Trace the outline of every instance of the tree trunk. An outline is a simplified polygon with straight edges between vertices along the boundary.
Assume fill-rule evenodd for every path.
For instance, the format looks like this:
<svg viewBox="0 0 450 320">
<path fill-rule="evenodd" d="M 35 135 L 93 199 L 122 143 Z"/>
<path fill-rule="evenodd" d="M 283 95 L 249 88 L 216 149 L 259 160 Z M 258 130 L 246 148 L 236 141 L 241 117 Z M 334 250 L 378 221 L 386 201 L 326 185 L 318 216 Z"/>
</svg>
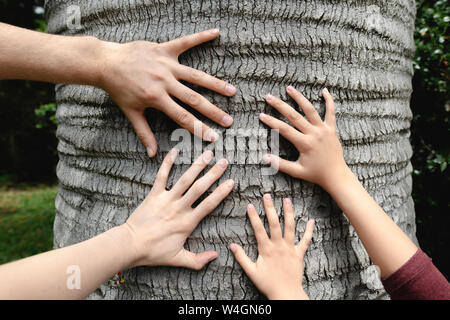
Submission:
<svg viewBox="0 0 450 320">
<path fill-rule="evenodd" d="M 289 85 L 296 87 L 325 114 L 319 90 L 327 86 L 335 99 L 338 130 L 347 163 L 373 197 L 394 220 L 415 242 L 415 216 L 412 198 L 410 127 L 411 113 L 409 106 L 414 48 L 413 35 L 415 4 L 412 0 L 372 1 L 291 1 L 205 1 L 201 0 L 177 1 L 101 1 L 49 0 L 46 4 L 49 31 L 58 34 L 92 35 L 104 40 L 119 42 L 142 40 L 160 42 L 213 27 L 221 28 L 220 38 L 189 51 L 180 58 L 181 63 L 197 68 L 236 85 L 238 92 L 235 97 L 228 98 L 200 88 L 195 88 L 212 102 L 232 115 L 234 119 L 233 129 L 268 129 L 257 120 L 260 112 L 276 114 L 264 101 L 264 95 L 271 93 L 286 100 L 285 88 Z M 217 250 L 220 256 L 201 271 L 162 267 L 158 268 L 139 267 L 125 272 L 126 283 L 118 287 L 102 286 L 89 297 L 95 299 L 252 299 L 261 297 L 234 259 L 227 247 L 233 241 L 240 243 L 253 259 L 257 254 L 254 235 L 246 215 L 246 205 L 251 202 L 263 213 L 260 196 L 265 192 L 272 192 L 279 213 L 283 197 L 291 197 L 294 201 L 297 238 L 301 236 L 308 217 L 317 219 L 312 243 L 306 255 L 304 287 L 312 299 L 364 299 L 387 298 L 368 256 L 355 232 L 331 198 L 318 186 L 291 178 L 281 173 L 271 176 L 262 176 L 261 165 L 242 152 L 255 146 L 248 139 L 242 143 L 222 129 L 226 155 L 231 163 L 221 180 L 232 178 L 236 181 L 233 191 L 222 204 L 201 223 L 188 240 L 187 245 L 192 251 Z M 55 233 L 54 244 L 56 248 L 80 242 L 123 222 L 149 191 L 165 153 L 178 142 L 170 140 L 171 132 L 178 127 L 164 114 L 151 110 L 148 114 L 149 123 L 156 134 L 160 149 L 155 159 L 149 159 L 126 118 L 104 91 L 89 86 L 56 85 L 59 163 L 56 171 L 60 184 L 56 205 Z M 68 28 L 68 5 L 80 6 L 81 28 Z M 281 139 L 280 156 L 296 158 L 294 147 Z M 189 165 L 181 164 L 174 167 L 169 183 L 176 181 Z M 205 121 L 220 132 L 218 125 Z"/>
</svg>

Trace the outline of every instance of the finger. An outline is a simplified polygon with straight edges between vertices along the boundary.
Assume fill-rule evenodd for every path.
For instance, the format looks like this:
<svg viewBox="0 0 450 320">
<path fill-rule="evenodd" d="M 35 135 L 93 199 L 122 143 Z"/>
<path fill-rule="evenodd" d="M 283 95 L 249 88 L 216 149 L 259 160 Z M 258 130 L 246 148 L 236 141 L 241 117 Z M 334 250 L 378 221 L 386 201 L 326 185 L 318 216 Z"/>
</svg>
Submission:
<svg viewBox="0 0 450 320">
<path fill-rule="evenodd" d="M 200 173 L 207 165 L 213 157 L 213 152 L 207 149 L 193 164 L 181 177 L 174 186 L 171 191 L 177 195 L 180 196 L 188 189 L 195 180 Z"/>
<path fill-rule="evenodd" d="M 295 244 L 294 243 L 295 239 L 294 212 L 291 200 L 289 199 L 284 199 L 283 207 L 284 211 L 284 239 L 289 243 Z"/>
<path fill-rule="evenodd" d="M 185 103 L 189 105 L 210 119 L 223 126 L 228 127 L 232 124 L 233 120 L 231 116 L 230 116 L 222 110 L 210 102 L 208 100 L 198 93 L 177 81 L 174 81 L 170 89 L 170 95 L 174 96 Z"/>
<path fill-rule="evenodd" d="M 186 129 L 193 134 L 198 136 L 207 141 L 215 142 L 219 137 L 216 132 L 200 121 L 194 116 L 176 103 L 169 97 L 162 102 L 163 108 L 160 109 L 166 113 L 169 117 L 182 127 Z"/>
<path fill-rule="evenodd" d="M 325 100 L 326 107 L 325 122 L 330 126 L 334 128 L 335 128 L 336 123 L 335 116 L 335 108 L 334 101 L 331 95 L 327 89 L 328 88 L 324 88 L 322 92 L 323 96 Z"/>
<path fill-rule="evenodd" d="M 126 115 L 131 123 L 135 131 L 137 136 L 146 148 L 148 156 L 152 158 L 156 155 L 157 149 L 157 144 L 156 139 L 143 113 L 136 112 L 132 112 L 127 114 Z"/>
<path fill-rule="evenodd" d="M 229 247 L 233 254 L 236 260 L 248 276 L 249 276 L 254 273 L 255 265 L 253 261 L 249 258 L 241 246 L 237 244 L 233 243 L 232 242 Z"/>
<path fill-rule="evenodd" d="M 197 33 L 188 35 L 166 42 L 165 44 L 174 54 L 179 55 L 184 52 L 193 47 L 203 43 L 214 39 L 218 37 L 220 32 L 219 29 L 212 29 Z"/>
<path fill-rule="evenodd" d="M 273 129 L 279 130 L 280 134 L 297 147 L 297 149 L 301 148 L 302 142 L 305 138 L 305 135 L 286 123 L 269 115 L 260 112 L 259 118 L 261 121 Z"/>
<path fill-rule="evenodd" d="M 167 180 L 172 167 L 175 160 L 178 154 L 178 150 L 174 148 L 170 150 L 164 159 L 159 170 L 158 171 L 152 190 L 161 191 L 161 190 L 165 190 L 167 184 Z"/>
<path fill-rule="evenodd" d="M 255 238 L 256 238 L 258 244 L 258 248 L 260 248 L 264 246 L 269 240 L 267 233 L 261 220 L 255 208 L 251 203 L 247 207 L 247 211 L 249 218 L 251 224 L 255 234 Z"/>
<path fill-rule="evenodd" d="M 290 121 L 295 127 L 303 132 L 308 132 L 311 128 L 311 124 L 299 113 L 293 108 L 286 103 L 279 99 L 271 95 L 266 95 L 266 101 L 273 107 Z"/>
<path fill-rule="evenodd" d="M 226 96 L 233 96 L 236 92 L 236 88 L 232 85 L 224 81 L 210 75 L 202 71 L 183 65 L 179 65 L 175 73 L 178 79 L 184 80 L 189 82 L 211 90 Z"/>
<path fill-rule="evenodd" d="M 200 270 L 208 263 L 213 260 L 217 258 L 218 254 L 216 251 L 208 251 L 200 253 L 194 253 L 187 250 L 183 249 L 174 259 L 170 265 L 172 266 L 183 267 L 196 270 Z"/>
<path fill-rule="evenodd" d="M 279 219 L 273 204 L 270 194 L 265 194 L 263 198 L 263 201 L 267 218 L 269 225 L 270 234 L 270 238 L 274 240 L 278 240 L 282 238 L 281 227 L 279 221 Z"/>
<path fill-rule="evenodd" d="M 309 245 L 312 239 L 314 228 L 314 223 L 315 223 L 313 219 L 309 219 L 306 225 L 305 231 L 302 238 L 298 244 L 297 243 L 296 247 L 301 256 L 302 257 L 303 257 L 308 248 Z"/>
<path fill-rule="evenodd" d="M 232 190 L 234 185 L 234 181 L 230 179 L 223 183 L 218 187 L 193 210 L 194 219 L 196 219 L 196 224 L 198 224 L 203 218 L 214 210 Z"/>
<path fill-rule="evenodd" d="M 302 94 L 291 86 L 288 86 L 287 89 L 288 94 L 295 100 L 297 104 L 301 107 L 311 124 L 317 125 L 322 123 L 322 121 L 319 115 L 312 104 Z"/>
<path fill-rule="evenodd" d="M 291 161 L 283 159 L 278 156 L 271 154 L 267 154 L 262 157 L 264 162 L 271 165 L 271 167 L 275 169 L 285 173 L 293 177 L 304 179 L 306 172 L 301 164 L 297 161 Z"/>
<path fill-rule="evenodd" d="M 205 193 L 216 180 L 220 178 L 226 169 L 228 165 L 228 161 L 226 159 L 222 159 L 216 163 L 204 176 L 196 181 L 189 189 L 183 197 L 183 201 L 187 206 L 191 206 L 201 195 Z"/>
</svg>

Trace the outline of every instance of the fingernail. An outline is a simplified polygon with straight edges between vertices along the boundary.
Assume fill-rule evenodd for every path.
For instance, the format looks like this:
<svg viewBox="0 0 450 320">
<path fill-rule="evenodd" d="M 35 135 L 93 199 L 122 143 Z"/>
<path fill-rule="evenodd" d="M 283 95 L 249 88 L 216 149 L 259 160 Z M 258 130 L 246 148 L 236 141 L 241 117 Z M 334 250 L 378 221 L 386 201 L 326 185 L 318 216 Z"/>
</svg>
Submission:
<svg viewBox="0 0 450 320">
<path fill-rule="evenodd" d="M 264 197 L 265 200 L 271 200 L 271 195 L 269 194 L 265 194 Z"/>
<path fill-rule="evenodd" d="M 227 127 L 231 125 L 233 121 L 233 118 L 231 116 L 227 115 L 225 115 L 222 120 L 222 123 L 224 126 L 228 126 Z"/>
<path fill-rule="evenodd" d="M 154 151 L 152 147 L 148 147 L 146 148 L 148 156 L 152 158 L 154 155 Z"/>
<path fill-rule="evenodd" d="M 225 88 L 225 92 L 230 95 L 231 95 L 235 94 L 236 90 L 236 88 L 234 86 L 227 84 Z"/>
<path fill-rule="evenodd" d="M 213 155 L 212 151 L 209 150 L 207 151 L 203 154 L 203 159 L 205 163 L 209 163 L 213 157 Z"/>
<path fill-rule="evenodd" d="M 217 28 L 215 28 L 210 30 L 209 30 L 211 34 L 216 34 L 220 32 L 221 31 Z"/>
<path fill-rule="evenodd" d="M 234 185 L 234 181 L 231 179 L 230 178 L 227 182 L 228 187 L 233 187 Z"/>
<path fill-rule="evenodd" d="M 269 101 L 271 101 L 273 99 L 273 95 L 269 94 L 266 95 L 266 100 Z"/>
<path fill-rule="evenodd" d="M 324 88 L 323 91 L 327 94 L 329 94 L 329 92 L 327 88 Z"/>
<path fill-rule="evenodd" d="M 292 86 L 288 86 L 287 89 L 287 91 L 291 92 L 294 91 L 294 87 Z"/>
<path fill-rule="evenodd" d="M 290 205 L 291 205 L 291 200 L 288 198 L 287 198 L 283 201 L 285 201 L 285 204 Z"/>
<path fill-rule="evenodd" d="M 260 119 L 262 120 L 266 118 L 266 114 L 262 113 L 260 113 L 259 116 Z"/>
<path fill-rule="evenodd" d="M 267 154 L 263 156 L 263 161 L 268 164 L 271 162 L 271 155 L 269 154 Z"/>
<path fill-rule="evenodd" d="M 248 204 L 247 206 L 247 210 L 251 210 L 254 209 L 254 205 L 252 204 Z"/>
<path fill-rule="evenodd" d="M 236 250 L 236 245 L 233 243 L 229 245 L 229 249 L 233 252 L 237 251 Z"/>
<path fill-rule="evenodd" d="M 227 167 L 228 163 L 229 162 L 225 159 L 221 159 L 218 164 L 219 164 L 220 167 L 225 168 Z"/>
<path fill-rule="evenodd" d="M 218 135 L 214 130 L 210 129 L 205 135 L 205 139 L 210 141 L 213 142 L 217 140 L 218 140 Z"/>
</svg>

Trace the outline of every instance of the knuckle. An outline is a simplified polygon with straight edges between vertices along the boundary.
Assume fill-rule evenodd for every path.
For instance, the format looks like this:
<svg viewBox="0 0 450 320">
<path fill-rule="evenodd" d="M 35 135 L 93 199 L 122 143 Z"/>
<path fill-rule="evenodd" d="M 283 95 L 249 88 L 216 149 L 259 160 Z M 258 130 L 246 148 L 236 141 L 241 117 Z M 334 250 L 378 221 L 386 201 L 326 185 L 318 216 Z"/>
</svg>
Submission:
<svg viewBox="0 0 450 320">
<path fill-rule="evenodd" d="M 158 92 L 155 90 L 147 90 L 145 93 L 145 100 L 148 101 L 154 101 L 158 100 L 159 96 Z"/>
<path fill-rule="evenodd" d="M 189 116 L 187 112 L 185 111 L 181 111 L 176 114 L 176 122 L 183 126 L 187 125 L 189 118 Z"/>
<path fill-rule="evenodd" d="M 189 105 L 194 106 L 198 106 L 200 103 L 201 99 L 199 94 L 192 92 L 190 93 L 188 93 L 187 98 Z"/>
<path fill-rule="evenodd" d="M 190 77 L 192 81 L 197 81 L 201 80 L 205 77 L 205 73 L 201 71 L 195 71 L 191 72 L 191 77 Z"/>
<path fill-rule="evenodd" d="M 152 51 L 156 54 L 161 55 L 166 53 L 166 48 L 164 44 L 154 44 L 152 47 Z"/>
<path fill-rule="evenodd" d="M 192 191 L 195 195 L 197 195 L 202 194 L 203 192 L 203 188 L 204 190 L 202 182 L 200 180 L 196 182 L 192 185 L 191 189 Z"/>
<path fill-rule="evenodd" d="M 143 132 L 137 132 L 136 134 L 139 140 L 143 142 L 146 141 L 147 137 Z"/>
<path fill-rule="evenodd" d="M 299 118 L 299 114 L 293 110 L 291 109 L 287 111 L 286 116 L 289 119 L 297 119 Z"/>
</svg>

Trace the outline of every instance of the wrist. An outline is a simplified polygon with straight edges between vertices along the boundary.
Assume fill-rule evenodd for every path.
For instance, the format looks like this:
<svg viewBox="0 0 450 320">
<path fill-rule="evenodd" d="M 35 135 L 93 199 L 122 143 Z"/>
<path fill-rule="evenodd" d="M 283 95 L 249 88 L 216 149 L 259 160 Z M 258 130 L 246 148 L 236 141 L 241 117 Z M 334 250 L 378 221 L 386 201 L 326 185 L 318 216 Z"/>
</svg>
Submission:
<svg viewBox="0 0 450 320">
<path fill-rule="evenodd" d="M 350 179 L 356 178 L 354 174 L 346 164 L 345 164 L 333 170 L 332 173 L 327 176 L 323 183 L 319 184 L 323 189 L 330 194 L 346 185 Z"/>
<path fill-rule="evenodd" d="M 97 63 L 98 68 L 97 71 L 98 77 L 97 77 L 95 86 L 104 90 L 107 91 L 108 87 L 108 80 L 114 72 L 113 68 L 114 64 L 111 60 L 112 60 L 114 54 L 120 45 L 119 43 L 98 40 L 101 42 L 98 45 L 100 54 Z"/>
<path fill-rule="evenodd" d="M 75 59 L 81 59 L 75 62 L 78 63 L 82 63 L 75 72 L 78 72 L 79 78 L 74 81 L 76 83 L 98 87 L 101 83 L 104 71 L 103 51 L 103 41 L 93 36 L 84 36 L 82 37 L 74 37 L 76 42 L 74 44 L 76 52 Z"/>
<path fill-rule="evenodd" d="M 121 259 L 121 265 L 120 269 L 123 270 L 128 269 L 135 266 L 136 263 L 139 259 L 138 251 L 137 251 L 134 239 L 133 232 L 129 226 L 125 222 L 125 224 L 115 227 L 105 232 L 106 235 L 113 240 L 118 252 Z"/>
</svg>

